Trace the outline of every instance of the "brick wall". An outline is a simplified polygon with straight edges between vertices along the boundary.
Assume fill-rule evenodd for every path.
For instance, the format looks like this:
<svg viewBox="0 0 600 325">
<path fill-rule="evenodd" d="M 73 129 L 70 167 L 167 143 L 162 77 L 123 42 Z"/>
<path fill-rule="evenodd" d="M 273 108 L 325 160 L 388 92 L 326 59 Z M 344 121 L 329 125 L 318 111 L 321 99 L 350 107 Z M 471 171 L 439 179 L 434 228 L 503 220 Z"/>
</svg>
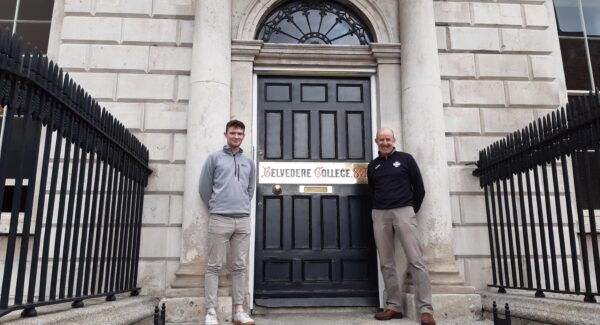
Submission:
<svg viewBox="0 0 600 325">
<path fill-rule="evenodd" d="M 192 40 L 194 12 L 194 0 L 65 0 L 58 57 L 58 64 L 139 138 L 150 150 L 150 164 L 153 171 L 146 193 L 143 220 L 139 284 L 147 294 L 163 295 L 165 288 L 171 281 L 177 268 L 180 254 L 186 132 L 186 113 L 189 96 L 189 75 L 191 66 Z"/>
<path fill-rule="evenodd" d="M 446 124 L 452 209 L 454 228 L 455 252 L 458 264 L 467 284 L 483 289 L 491 280 L 491 276 L 484 199 L 477 178 L 471 175 L 478 157 L 478 151 L 506 134 L 524 126 L 534 118 L 559 106 L 564 88 L 561 84 L 561 67 L 556 65 L 556 56 L 560 57 L 551 2 L 542 0 L 465 1 L 434 1 Z"/>
</svg>

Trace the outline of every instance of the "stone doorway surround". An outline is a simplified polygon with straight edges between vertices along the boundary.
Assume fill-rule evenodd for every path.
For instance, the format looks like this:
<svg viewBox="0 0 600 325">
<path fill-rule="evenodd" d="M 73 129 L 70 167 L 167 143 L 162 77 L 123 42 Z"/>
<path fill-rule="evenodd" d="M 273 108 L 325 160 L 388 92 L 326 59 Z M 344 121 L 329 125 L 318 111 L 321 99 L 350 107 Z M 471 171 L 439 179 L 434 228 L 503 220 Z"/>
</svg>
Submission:
<svg viewBox="0 0 600 325">
<path fill-rule="evenodd" d="M 204 0 L 198 2 L 196 10 L 188 119 L 188 139 L 200 139 L 204 141 L 187 141 L 186 155 L 184 205 L 180 266 L 175 279 L 167 293 L 171 305 L 181 317 L 180 321 L 197 321 L 203 313 L 203 276 L 206 262 L 205 247 L 208 213 L 198 200 L 197 185 L 202 162 L 222 141 L 223 126 L 231 117 L 254 122 L 255 74 L 354 76 L 373 75 L 376 101 L 372 108 L 378 118 L 374 128 L 385 126 L 399 131 L 397 136 L 401 149 L 413 154 L 419 163 L 427 191 L 427 196 L 419 216 L 419 227 L 424 230 L 425 257 L 430 269 L 434 294 L 433 301 L 438 317 L 478 319 L 481 311 L 481 298 L 460 278 L 454 257 L 452 237 L 452 226 L 446 157 L 441 85 L 432 0 L 399 0 L 399 39 L 402 44 L 402 52 L 387 22 L 374 1 L 346 0 L 370 22 L 377 42 L 367 46 L 340 46 L 269 44 L 254 40 L 254 33 L 260 20 L 279 1 L 275 0 L 255 0 L 251 2 L 236 34 L 231 32 L 231 14 L 232 0 Z M 222 320 L 229 319 L 231 313 L 228 283 L 224 276 L 220 288 Z M 247 136 L 243 149 L 254 156 L 252 144 L 256 141 L 255 123 L 248 123 Z M 407 316 L 417 318 L 413 295 L 407 292 L 405 301 Z"/>
</svg>

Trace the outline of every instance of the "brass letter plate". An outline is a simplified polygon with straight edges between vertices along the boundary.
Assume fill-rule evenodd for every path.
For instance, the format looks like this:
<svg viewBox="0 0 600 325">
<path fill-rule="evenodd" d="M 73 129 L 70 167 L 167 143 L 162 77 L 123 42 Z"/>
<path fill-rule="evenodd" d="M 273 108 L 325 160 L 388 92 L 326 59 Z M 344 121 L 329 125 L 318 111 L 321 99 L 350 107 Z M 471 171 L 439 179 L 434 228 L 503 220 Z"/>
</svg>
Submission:
<svg viewBox="0 0 600 325">
<path fill-rule="evenodd" d="M 332 186 L 306 186 L 302 185 L 300 186 L 299 187 L 299 192 L 302 193 L 332 193 Z"/>
</svg>

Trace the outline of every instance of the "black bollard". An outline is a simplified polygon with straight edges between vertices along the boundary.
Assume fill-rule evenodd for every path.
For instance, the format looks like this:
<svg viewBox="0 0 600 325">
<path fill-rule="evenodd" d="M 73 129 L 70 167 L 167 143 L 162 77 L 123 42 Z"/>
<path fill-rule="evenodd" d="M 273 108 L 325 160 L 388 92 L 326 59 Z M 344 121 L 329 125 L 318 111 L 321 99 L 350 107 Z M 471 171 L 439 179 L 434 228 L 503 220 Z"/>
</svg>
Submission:
<svg viewBox="0 0 600 325">
<path fill-rule="evenodd" d="M 154 320 L 153 324 L 155 325 L 159 325 L 159 307 L 157 306 L 155 306 L 154 315 Z"/>
<path fill-rule="evenodd" d="M 500 318 L 498 314 L 498 311 L 496 301 L 493 301 L 493 306 L 492 310 L 493 314 L 493 319 L 494 325 L 511 325 L 511 322 L 510 311 L 508 303 L 505 304 L 505 313 L 504 318 Z"/>
</svg>

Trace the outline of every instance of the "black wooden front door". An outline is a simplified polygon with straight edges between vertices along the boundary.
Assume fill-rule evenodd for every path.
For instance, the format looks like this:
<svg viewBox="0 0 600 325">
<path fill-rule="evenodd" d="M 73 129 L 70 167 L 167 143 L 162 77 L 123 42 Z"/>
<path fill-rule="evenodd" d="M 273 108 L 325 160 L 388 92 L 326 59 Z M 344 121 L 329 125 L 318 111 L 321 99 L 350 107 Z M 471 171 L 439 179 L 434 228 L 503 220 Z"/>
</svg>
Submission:
<svg viewBox="0 0 600 325">
<path fill-rule="evenodd" d="M 330 181 L 334 179 L 350 179 L 354 176 L 362 177 L 363 169 L 341 169 L 337 167 L 369 162 L 372 155 L 370 96 L 370 84 L 367 78 L 301 78 L 259 77 L 258 82 L 258 173 L 256 226 L 255 285 L 254 295 L 256 304 L 264 306 L 373 306 L 378 304 L 377 272 L 367 185 Z M 306 176 L 323 176 L 325 180 L 305 184 Z M 263 176 L 278 176 L 281 181 L 267 183 Z M 268 168 L 275 165 L 286 168 Z M 319 163 L 326 167 L 319 170 Z"/>
</svg>

